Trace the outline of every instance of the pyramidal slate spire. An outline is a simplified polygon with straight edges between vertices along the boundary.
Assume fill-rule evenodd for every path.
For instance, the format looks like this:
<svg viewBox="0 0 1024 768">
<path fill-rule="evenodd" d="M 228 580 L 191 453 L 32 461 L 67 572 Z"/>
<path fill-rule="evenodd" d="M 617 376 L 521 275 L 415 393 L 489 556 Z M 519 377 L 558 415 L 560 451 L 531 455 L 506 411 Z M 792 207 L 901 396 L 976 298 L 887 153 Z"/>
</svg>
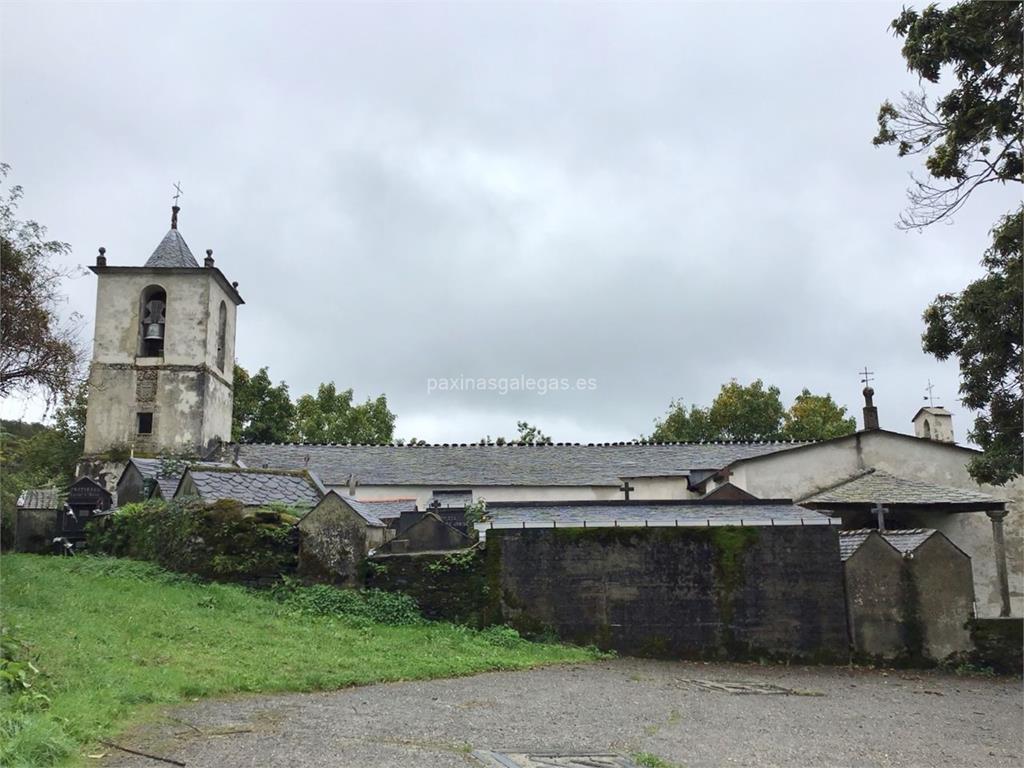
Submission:
<svg viewBox="0 0 1024 768">
<path fill-rule="evenodd" d="M 150 256 L 145 265 L 146 267 L 169 268 L 199 268 L 199 264 L 193 255 L 177 228 L 177 221 L 180 207 L 175 204 L 172 208 L 171 228 Z"/>
</svg>

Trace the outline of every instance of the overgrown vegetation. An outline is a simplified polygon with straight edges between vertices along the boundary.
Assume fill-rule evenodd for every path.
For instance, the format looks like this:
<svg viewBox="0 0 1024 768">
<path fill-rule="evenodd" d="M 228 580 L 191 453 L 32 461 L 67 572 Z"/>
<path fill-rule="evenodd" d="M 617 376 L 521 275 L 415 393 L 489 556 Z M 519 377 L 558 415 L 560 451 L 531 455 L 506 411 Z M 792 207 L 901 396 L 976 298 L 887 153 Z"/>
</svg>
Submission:
<svg viewBox="0 0 1024 768">
<path fill-rule="evenodd" d="M 396 626 L 420 624 L 424 621 L 414 598 L 400 592 L 389 592 L 377 589 L 353 590 L 340 589 L 326 585 L 303 585 L 299 580 L 286 577 L 268 591 L 271 596 L 284 605 L 307 615 L 355 618 Z"/>
<path fill-rule="evenodd" d="M 247 580 L 271 578 L 294 571 L 296 564 L 297 535 L 294 526 L 298 518 L 280 509 L 246 510 L 240 503 L 228 500 L 207 504 L 195 499 L 180 499 L 170 501 L 156 500 L 126 505 L 113 514 L 90 523 L 87 530 L 87 539 L 90 550 L 98 553 L 151 561 L 169 569 L 217 580 Z"/>
<path fill-rule="evenodd" d="M 10 646 L 11 660 L 30 661 L 41 672 L 27 675 L 32 688 L 50 698 L 48 702 L 15 705 L 11 692 L 3 693 L 0 727 L 0 765 L 42 768 L 72 761 L 81 747 L 152 715 L 155 708 L 195 698 L 241 692 L 310 691 L 392 680 L 455 676 L 497 669 L 520 669 L 542 664 L 595 658 L 593 651 L 565 646 L 531 644 L 504 627 L 481 632 L 459 626 L 424 621 L 380 623 L 324 596 L 319 588 L 299 588 L 281 598 L 234 585 L 203 583 L 144 562 L 87 556 L 68 558 L 6 555 L 1 558 L 5 622 L 22 642 Z M 365 610 L 401 620 L 408 606 L 401 598 L 367 597 Z"/>
</svg>

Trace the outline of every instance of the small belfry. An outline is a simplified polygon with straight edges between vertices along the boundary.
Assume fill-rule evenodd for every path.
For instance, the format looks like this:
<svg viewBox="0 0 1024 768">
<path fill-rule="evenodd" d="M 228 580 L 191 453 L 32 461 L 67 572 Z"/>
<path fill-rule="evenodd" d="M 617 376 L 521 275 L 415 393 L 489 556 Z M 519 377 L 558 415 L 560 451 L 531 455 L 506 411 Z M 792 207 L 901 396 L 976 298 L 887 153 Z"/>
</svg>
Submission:
<svg viewBox="0 0 1024 768">
<path fill-rule="evenodd" d="M 180 185 L 176 183 L 169 230 L 142 266 L 110 266 L 106 249 L 102 247 L 91 271 L 98 277 L 94 343 L 90 372 L 85 445 L 85 457 L 99 459 L 128 451 L 137 456 L 156 455 L 203 456 L 216 442 L 230 440 L 233 399 L 233 368 L 237 306 L 244 303 L 234 283 L 230 283 L 214 263 L 212 250 L 207 250 L 203 265 L 198 263 L 178 229 Z"/>
</svg>

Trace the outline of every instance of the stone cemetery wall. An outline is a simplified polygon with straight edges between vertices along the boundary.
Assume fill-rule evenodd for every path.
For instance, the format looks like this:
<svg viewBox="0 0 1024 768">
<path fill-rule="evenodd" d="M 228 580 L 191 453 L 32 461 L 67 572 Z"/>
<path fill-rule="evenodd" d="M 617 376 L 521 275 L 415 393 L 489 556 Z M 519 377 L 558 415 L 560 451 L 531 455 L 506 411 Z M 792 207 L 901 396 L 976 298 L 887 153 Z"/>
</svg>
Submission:
<svg viewBox="0 0 1024 768">
<path fill-rule="evenodd" d="M 473 548 L 445 554 L 427 553 L 380 554 L 370 559 L 365 570 L 365 586 L 403 592 L 415 598 L 424 616 L 431 619 L 456 622 L 480 628 L 503 621 L 497 599 L 501 587 L 496 582 L 496 561 L 489 560 L 483 551 Z"/>
<path fill-rule="evenodd" d="M 848 647 L 843 581 L 836 529 L 825 526 L 782 526 L 758 528 L 622 528 L 491 530 L 487 536 L 487 569 L 499 585 L 501 618 L 525 633 L 553 632 L 568 641 L 614 649 L 625 654 L 670 657 L 753 659 L 762 658 L 794 658 L 822 661 L 847 659 Z"/>
</svg>

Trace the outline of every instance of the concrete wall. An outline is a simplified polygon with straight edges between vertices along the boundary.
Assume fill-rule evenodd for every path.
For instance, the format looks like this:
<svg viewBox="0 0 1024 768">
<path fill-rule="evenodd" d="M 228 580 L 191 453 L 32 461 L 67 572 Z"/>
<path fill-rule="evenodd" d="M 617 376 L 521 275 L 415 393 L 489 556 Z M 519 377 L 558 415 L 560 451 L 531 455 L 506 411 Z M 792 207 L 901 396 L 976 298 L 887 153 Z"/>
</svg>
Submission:
<svg viewBox="0 0 1024 768">
<path fill-rule="evenodd" d="M 1004 521 L 1012 611 L 1016 616 L 1024 612 L 1024 483 L 1020 478 L 1005 486 L 978 485 L 967 473 L 966 463 L 978 453 L 955 445 L 879 431 L 858 434 L 812 447 L 790 450 L 742 462 L 735 467 L 729 481 L 761 498 L 803 498 L 870 468 L 880 469 L 900 477 L 918 479 L 940 485 L 977 490 L 1008 501 L 1009 514 Z M 998 616 L 1001 604 L 996 571 L 991 522 L 983 512 L 971 513 L 932 513 L 919 516 L 919 526 L 939 529 L 972 559 L 979 616 Z"/>
<path fill-rule="evenodd" d="M 847 608 L 851 642 L 855 652 L 863 656 L 891 660 L 907 654 L 907 639 L 905 630 L 907 595 L 907 585 L 903 576 L 904 561 L 901 553 L 876 534 L 872 534 L 844 564 Z"/>
<path fill-rule="evenodd" d="M 554 629 L 562 638 L 579 643 L 593 643 L 628 654 L 685 657 L 845 659 L 848 647 L 841 566 L 836 530 L 830 526 L 774 528 L 648 529 L 557 529 L 495 530 L 488 536 L 487 555 L 500 585 L 501 609 L 505 619 L 524 631 Z"/>
<path fill-rule="evenodd" d="M 57 510 L 17 509 L 15 515 L 14 550 L 18 552 L 39 553 L 49 553 L 53 551 L 52 539 L 61 535 L 60 521 L 63 515 L 63 511 Z"/>
<path fill-rule="evenodd" d="M 300 542 L 298 558 L 298 575 L 305 579 L 355 587 L 360 583 L 359 566 L 369 549 L 383 542 L 384 529 L 369 527 L 363 518 L 356 513 L 335 494 L 328 494 L 307 514 L 299 521 Z"/>
<path fill-rule="evenodd" d="M 971 650 L 972 646 L 967 624 L 973 616 L 974 593 L 971 560 L 942 536 L 933 535 L 913 552 L 913 556 L 905 560 L 915 587 L 918 618 L 922 632 L 922 654 L 928 659 L 940 661 L 952 654 Z"/>
<path fill-rule="evenodd" d="M 200 453 L 216 439 L 230 439 L 232 399 L 234 340 L 237 307 L 210 271 L 199 269 L 182 273 L 141 269 L 128 272 L 106 272 L 99 274 L 95 333 L 84 453 L 95 456 L 115 448 L 133 447 L 139 455 Z M 138 357 L 141 297 L 147 286 L 160 285 L 167 294 L 166 324 L 163 357 Z M 224 371 L 218 368 L 217 341 L 221 302 L 226 308 Z M 137 434 L 137 413 L 153 412 L 153 432 L 149 436 Z"/>
</svg>

